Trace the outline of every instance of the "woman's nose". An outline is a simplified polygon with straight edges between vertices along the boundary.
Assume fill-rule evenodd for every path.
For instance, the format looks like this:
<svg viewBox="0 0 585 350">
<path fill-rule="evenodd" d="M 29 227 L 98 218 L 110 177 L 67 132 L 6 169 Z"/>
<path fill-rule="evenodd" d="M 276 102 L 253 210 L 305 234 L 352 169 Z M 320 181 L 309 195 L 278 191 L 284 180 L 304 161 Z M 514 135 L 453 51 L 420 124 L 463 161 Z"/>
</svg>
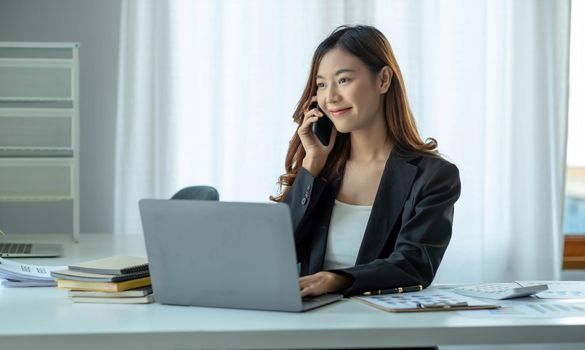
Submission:
<svg viewBox="0 0 585 350">
<path fill-rule="evenodd" d="M 335 87 L 332 87 L 328 89 L 326 97 L 326 102 L 330 103 L 334 103 L 338 101 L 339 96 Z"/>
</svg>

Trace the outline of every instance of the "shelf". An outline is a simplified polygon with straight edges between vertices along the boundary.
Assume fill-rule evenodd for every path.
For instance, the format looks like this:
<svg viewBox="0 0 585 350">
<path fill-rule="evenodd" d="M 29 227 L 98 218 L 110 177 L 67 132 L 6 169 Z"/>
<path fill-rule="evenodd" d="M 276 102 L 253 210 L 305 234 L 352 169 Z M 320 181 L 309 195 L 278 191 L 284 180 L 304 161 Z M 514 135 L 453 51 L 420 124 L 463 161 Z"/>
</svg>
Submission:
<svg viewBox="0 0 585 350">
<path fill-rule="evenodd" d="M 74 152 L 72 148 L 46 148 L 42 149 L 36 148 L 7 148 L 0 147 L 0 158 L 71 158 L 74 156 Z"/>
<path fill-rule="evenodd" d="M 72 58 L 20 58 L 4 57 L 0 57 L 0 66 L 3 67 L 51 67 L 72 68 L 74 62 Z"/>
<path fill-rule="evenodd" d="M 74 59 L 50 58 L 0 58 L 0 101 L 12 102 L 29 101 L 70 101 L 74 99 L 73 92 L 74 84 L 72 83 L 75 78 L 76 74 Z"/>
<path fill-rule="evenodd" d="M 73 102 L 75 101 L 71 98 L 57 98 L 45 97 L 47 98 L 39 97 L 30 98 L 12 97 L 0 97 L 0 102 Z"/>
<path fill-rule="evenodd" d="M 0 42 L 0 221 L 12 228 L 14 232 L 51 231 L 44 223 L 51 221 L 72 230 L 74 241 L 79 238 L 79 82 L 79 43 Z"/>
<path fill-rule="evenodd" d="M 48 108 L 28 107 L 0 106 L 0 117 L 12 117 L 16 116 L 27 117 L 34 116 L 45 117 L 60 117 L 73 118 L 73 108 L 65 107 L 54 107 Z M 9 102 L 22 102 L 20 101 L 6 101 Z M 49 101 L 38 101 L 41 102 L 51 102 Z M 63 102 L 61 101 L 54 101 L 57 102 Z"/>
<path fill-rule="evenodd" d="M 76 42 L 74 43 L 68 43 L 46 42 L 8 42 L 0 41 L 0 47 L 5 48 L 29 48 L 33 49 L 46 48 L 59 48 L 68 49 L 79 48 L 80 44 Z"/>
<path fill-rule="evenodd" d="M 46 196 L 16 197 L 4 196 L 0 196 L 0 202 L 13 202 L 11 203 L 20 202 L 57 202 L 74 200 L 74 197 L 58 196 Z"/>
<path fill-rule="evenodd" d="M 585 269 L 585 235 L 565 235 L 564 240 L 563 269 Z"/>
</svg>

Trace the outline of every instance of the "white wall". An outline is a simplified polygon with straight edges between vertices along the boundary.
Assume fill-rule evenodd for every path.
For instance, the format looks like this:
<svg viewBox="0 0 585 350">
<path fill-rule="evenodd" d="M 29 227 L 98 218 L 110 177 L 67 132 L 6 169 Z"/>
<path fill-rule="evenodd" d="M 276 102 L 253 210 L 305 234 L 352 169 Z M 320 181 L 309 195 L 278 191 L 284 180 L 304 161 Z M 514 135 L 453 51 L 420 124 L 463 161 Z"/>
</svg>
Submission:
<svg viewBox="0 0 585 350">
<path fill-rule="evenodd" d="M 111 232 L 113 228 L 113 193 L 116 107 L 117 102 L 118 50 L 120 21 L 121 1 L 117 0 L 0 0 L 0 41 L 33 41 L 80 42 L 80 197 L 81 233 Z"/>
</svg>

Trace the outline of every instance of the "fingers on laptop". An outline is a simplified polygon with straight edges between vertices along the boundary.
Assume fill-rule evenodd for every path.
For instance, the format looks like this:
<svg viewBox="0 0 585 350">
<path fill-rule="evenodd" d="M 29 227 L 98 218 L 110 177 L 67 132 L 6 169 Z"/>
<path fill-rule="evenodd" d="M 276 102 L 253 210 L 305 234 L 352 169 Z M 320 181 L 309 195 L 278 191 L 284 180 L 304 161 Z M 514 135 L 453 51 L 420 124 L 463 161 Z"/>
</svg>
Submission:
<svg viewBox="0 0 585 350">
<path fill-rule="evenodd" d="M 315 274 L 307 276 L 301 277 L 299 281 L 301 293 L 302 297 L 314 296 L 318 296 L 330 292 L 331 287 L 330 279 L 327 272 L 320 272 Z"/>
</svg>

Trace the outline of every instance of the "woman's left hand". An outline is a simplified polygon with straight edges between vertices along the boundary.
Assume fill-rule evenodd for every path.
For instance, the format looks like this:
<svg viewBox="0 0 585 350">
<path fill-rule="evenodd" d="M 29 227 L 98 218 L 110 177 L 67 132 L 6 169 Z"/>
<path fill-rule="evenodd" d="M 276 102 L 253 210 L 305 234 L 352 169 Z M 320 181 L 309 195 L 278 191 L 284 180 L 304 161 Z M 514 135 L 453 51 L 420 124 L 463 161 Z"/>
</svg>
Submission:
<svg viewBox="0 0 585 350">
<path fill-rule="evenodd" d="M 301 294 L 302 297 L 323 295 L 327 293 L 338 292 L 350 286 L 352 282 L 350 278 L 337 273 L 323 271 L 315 274 L 302 277 L 299 279 Z"/>
</svg>

